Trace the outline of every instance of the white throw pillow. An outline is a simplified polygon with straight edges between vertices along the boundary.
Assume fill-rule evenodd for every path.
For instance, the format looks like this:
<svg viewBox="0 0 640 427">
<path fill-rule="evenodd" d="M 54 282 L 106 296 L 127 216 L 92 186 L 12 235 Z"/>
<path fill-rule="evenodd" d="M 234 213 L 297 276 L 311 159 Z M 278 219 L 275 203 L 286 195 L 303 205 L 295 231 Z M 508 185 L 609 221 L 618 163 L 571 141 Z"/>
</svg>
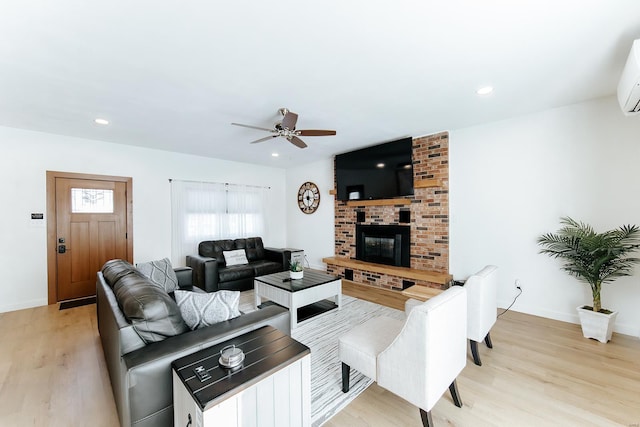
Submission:
<svg viewBox="0 0 640 427">
<path fill-rule="evenodd" d="M 238 308 L 239 302 L 240 292 L 223 290 L 212 293 L 204 293 L 176 290 L 175 297 L 183 319 L 190 329 L 194 330 L 205 327 L 240 316 L 240 312 Z"/>
<path fill-rule="evenodd" d="M 235 265 L 248 264 L 248 259 L 247 261 L 246 253 L 244 249 L 237 249 L 239 250 L 227 251 L 223 251 L 223 255 L 225 259 L 226 266 L 231 266 Z"/>
<path fill-rule="evenodd" d="M 178 288 L 178 280 L 176 275 L 168 258 L 160 260 L 136 264 L 136 267 L 142 274 L 148 278 L 155 284 L 163 289 L 168 293 L 173 292 Z"/>
</svg>

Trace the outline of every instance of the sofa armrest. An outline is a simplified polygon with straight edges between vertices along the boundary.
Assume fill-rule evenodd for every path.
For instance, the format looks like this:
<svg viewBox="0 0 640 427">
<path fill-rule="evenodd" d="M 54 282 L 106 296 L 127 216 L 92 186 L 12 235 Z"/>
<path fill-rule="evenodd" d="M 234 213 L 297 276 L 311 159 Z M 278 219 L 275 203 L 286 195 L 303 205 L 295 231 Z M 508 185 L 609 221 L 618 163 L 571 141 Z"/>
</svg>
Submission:
<svg viewBox="0 0 640 427">
<path fill-rule="evenodd" d="M 140 367 L 150 362 L 165 358 L 170 359 L 169 363 L 185 354 L 203 349 L 266 325 L 271 325 L 290 336 L 290 321 L 288 309 L 274 304 L 258 310 L 243 314 L 238 317 L 203 328 L 190 331 L 171 337 L 159 342 L 148 344 L 142 348 L 131 352 L 123 356 L 128 370 Z"/>
<path fill-rule="evenodd" d="M 98 328 L 104 356 L 121 425 L 129 425 L 124 421 L 128 419 L 128 406 L 124 378 L 122 374 L 122 354 L 144 348 L 145 344 L 137 333 L 128 322 L 122 313 L 112 289 L 106 282 L 101 271 L 97 271 L 96 301 Z"/>
<path fill-rule="evenodd" d="M 178 279 L 178 288 L 181 290 L 201 293 L 205 293 L 204 290 L 194 285 L 193 276 L 193 269 L 190 267 L 178 267 L 173 269 L 174 270 Z M 170 294 L 174 300 L 175 300 L 175 295 Z"/>
<path fill-rule="evenodd" d="M 266 260 L 276 262 L 282 264 L 282 271 L 288 270 L 291 256 L 291 251 L 287 249 L 264 247 L 265 257 Z"/>
<path fill-rule="evenodd" d="M 193 269 L 193 285 L 197 286 L 207 292 L 214 292 L 218 290 L 218 285 L 219 279 L 217 258 L 205 257 L 198 255 L 190 255 L 186 257 L 186 264 Z"/>
<path fill-rule="evenodd" d="M 177 277 L 178 281 L 178 288 L 182 289 L 190 287 L 193 285 L 193 269 L 190 267 L 178 267 L 173 269 Z"/>
<path fill-rule="evenodd" d="M 147 346 L 123 356 L 123 368 L 127 376 L 128 400 L 131 404 L 130 412 L 133 420 L 139 420 L 150 414 L 156 414 L 166 411 L 173 411 L 173 403 L 171 363 L 177 359 L 267 325 L 273 326 L 281 330 L 285 333 L 290 334 L 289 323 L 289 311 L 279 306 L 269 306 L 264 309 L 242 315 L 239 317 L 204 328 L 184 333 Z"/>
</svg>

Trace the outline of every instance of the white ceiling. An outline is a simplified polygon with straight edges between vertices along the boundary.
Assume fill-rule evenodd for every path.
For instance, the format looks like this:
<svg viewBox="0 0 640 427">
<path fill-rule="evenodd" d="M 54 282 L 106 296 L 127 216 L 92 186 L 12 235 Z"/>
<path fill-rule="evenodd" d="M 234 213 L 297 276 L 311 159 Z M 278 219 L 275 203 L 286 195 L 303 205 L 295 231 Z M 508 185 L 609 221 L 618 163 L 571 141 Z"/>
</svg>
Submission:
<svg viewBox="0 0 640 427">
<path fill-rule="evenodd" d="M 314 161 L 337 153 L 409 135 L 416 136 L 488 122 L 613 94 L 633 40 L 640 37 L 640 0 L 498 0 L 294 1 L 108 0 L 3 0 L 0 9 L 0 125 L 280 167 Z M 281 106 L 299 114 L 298 129 L 336 129 L 337 136 L 303 138 L 310 147 L 300 150 L 279 137 L 253 146 L 247 142 L 269 135 L 262 131 L 231 126 L 231 121 L 272 128 Z M 496 88 L 489 97 L 478 97 L 474 90 L 488 84 Z M 92 122 L 97 117 L 107 118 L 112 124 L 103 127 Z"/>
</svg>

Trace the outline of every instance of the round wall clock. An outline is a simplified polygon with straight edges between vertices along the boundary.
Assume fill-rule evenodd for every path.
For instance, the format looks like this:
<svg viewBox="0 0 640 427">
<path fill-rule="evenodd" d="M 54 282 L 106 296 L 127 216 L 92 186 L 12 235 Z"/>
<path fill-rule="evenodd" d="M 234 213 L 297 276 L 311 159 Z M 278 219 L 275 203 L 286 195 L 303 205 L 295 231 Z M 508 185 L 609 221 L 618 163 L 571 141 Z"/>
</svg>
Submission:
<svg viewBox="0 0 640 427">
<path fill-rule="evenodd" d="M 320 193 L 317 185 L 311 182 L 304 182 L 300 187 L 298 191 L 298 205 L 301 211 L 306 214 L 310 214 L 314 213 L 317 209 L 319 205 L 320 201 Z"/>
</svg>

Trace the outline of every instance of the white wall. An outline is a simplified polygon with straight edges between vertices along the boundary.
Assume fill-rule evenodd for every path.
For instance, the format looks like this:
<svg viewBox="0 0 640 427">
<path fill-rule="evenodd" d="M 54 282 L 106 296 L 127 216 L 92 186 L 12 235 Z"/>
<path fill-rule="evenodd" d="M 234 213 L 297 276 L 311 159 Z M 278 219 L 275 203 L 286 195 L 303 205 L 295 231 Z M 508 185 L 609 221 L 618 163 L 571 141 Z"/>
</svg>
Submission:
<svg viewBox="0 0 640 427">
<path fill-rule="evenodd" d="M 623 117 L 615 99 L 611 97 L 494 123 L 450 131 L 450 272 L 457 278 L 464 278 L 488 264 L 500 266 L 499 305 L 505 309 L 516 295 L 514 281 L 519 278 L 523 291 L 512 310 L 577 323 L 576 307 L 591 302 L 590 289 L 559 269 L 559 262 L 539 254 L 536 239 L 541 233 L 558 230 L 560 217 L 568 215 L 591 224 L 600 231 L 628 223 L 640 224 L 640 117 Z M 333 187 L 333 163 L 329 159 L 287 171 L 287 225 L 288 245 L 305 249 L 313 266 L 324 268 L 320 258 L 334 254 L 333 220 L 333 197 L 326 192 Z M 638 336 L 640 324 L 640 267 L 635 275 L 603 287 L 603 306 L 620 312 L 616 324 L 617 332 Z M 320 209 L 312 215 L 304 215 L 297 209 L 295 197 L 298 187 L 307 179 L 320 185 L 323 198 Z"/>
<path fill-rule="evenodd" d="M 333 165 L 333 159 L 328 159 L 309 164 L 302 165 L 296 168 L 288 169 L 286 173 L 287 189 L 286 201 L 287 211 L 287 241 L 289 247 L 304 249 L 311 268 L 325 269 L 326 265 L 322 263 L 322 257 L 333 256 L 335 248 L 334 227 L 334 196 L 328 193 L 334 188 Z M 305 214 L 298 208 L 297 199 L 297 193 L 301 185 L 308 181 L 314 182 L 319 188 L 321 197 L 318 209 L 312 214 Z"/>
<path fill-rule="evenodd" d="M 279 169 L 96 141 L 0 127 L 0 168 L 3 178 L 1 196 L 4 206 L 0 213 L 0 232 L 5 242 L 0 248 L 0 264 L 3 275 L 0 285 L 0 312 L 47 304 L 46 228 L 30 226 L 30 212 L 46 212 L 46 170 L 133 177 L 134 262 L 150 260 L 171 256 L 170 195 L 169 178 L 270 186 L 270 209 L 268 213 L 268 230 L 263 238 L 266 246 L 286 247 L 285 170 Z"/>
<path fill-rule="evenodd" d="M 512 309 L 532 314 L 578 323 L 575 307 L 592 302 L 589 287 L 560 271 L 558 261 L 539 254 L 536 239 L 540 234 L 558 230 L 560 216 L 568 216 L 592 224 L 598 232 L 625 224 L 640 224 L 640 195 L 638 191 L 640 180 L 640 117 L 624 117 L 612 96 L 611 97 L 490 124 L 452 131 L 450 139 L 450 270 L 456 278 L 463 278 L 487 264 L 497 264 L 500 268 L 499 303 L 506 308 L 517 294 L 513 282 L 518 278 L 524 291 Z M 634 275 L 603 286 L 602 307 L 619 311 L 616 326 L 617 332 L 638 335 L 640 328 L 640 267 Z"/>
<path fill-rule="evenodd" d="M 627 223 L 640 224 L 640 198 L 638 194 L 640 149 L 640 117 L 624 117 L 612 97 L 503 121 L 450 132 L 450 270 L 455 278 L 463 278 L 491 262 L 500 267 L 499 301 L 502 307 L 508 306 L 516 294 L 513 281 L 519 278 L 524 292 L 514 306 L 514 310 L 577 323 L 575 307 L 590 302 L 590 293 L 586 286 L 560 271 L 557 261 L 538 254 L 537 235 L 558 229 L 558 217 L 567 215 L 592 224 L 599 231 Z M 285 170 L 0 127 L 0 167 L 3 173 L 2 199 L 6 205 L 0 213 L 0 233 L 6 240 L 0 251 L 0 265 L 4 274 L 0 287 L 0 312 L 46 304 L 47 298 L 46 256 L 46 228 L 33 228 L 28 220 L 31 212 L 46 212 L 45 171 L 49 170 L 133 177 L 134 221 L 134 255 L 136 262 L 170 255 L 169 178 L 266 185 L 272 188 L 269 229 L 265 239 L 266 245 L 297 247 L 305 250 L 312 268 L 325 268 L 320 259 L 334 254 L 334 203 L 329 191 L 333 186 L 333 162 L 329 159 Z M 620 312 L 616 325 L 617 332 L 638 335 L 640 327 L 640 271 L 638 267 L 635 275 L 604 287 L 603 306 Z M 316 182 L 321 190 L 321 205 L 314 214 L 306 215 L 297 208 L 297 190 L 304 181 Z"/>
</svg>

